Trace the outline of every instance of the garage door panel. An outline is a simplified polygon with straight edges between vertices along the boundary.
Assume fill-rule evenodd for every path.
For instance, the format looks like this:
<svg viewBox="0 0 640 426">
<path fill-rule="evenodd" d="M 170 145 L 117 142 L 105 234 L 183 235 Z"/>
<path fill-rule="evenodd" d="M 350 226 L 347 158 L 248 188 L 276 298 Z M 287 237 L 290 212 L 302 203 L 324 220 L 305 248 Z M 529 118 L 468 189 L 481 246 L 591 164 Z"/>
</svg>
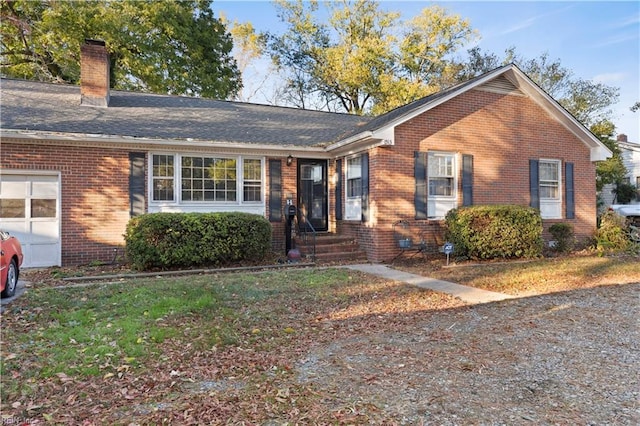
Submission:
<svg viewBox="0 0 640 426">
<path fill-rule="evenodd" d="M 61 251 L 59 202 L 60 187 L 58 175 L 23 174 L 17 173 L 12 174 L 2 173 L 0 177 L 0 228 L 15 236 L 20 240 L 25 258 L 22 267 L 43 267 L 60 265 Z"/>
<path fill-rule="evenodd" d="M 53 242 L 57 243 L 59 236 L 58 227 L 46 222 L 32 222 L 31 227 L 31 237 L 30 239 L 32 243 L 49 243 Z"/>
<path fill-rule="evenodd" d="M 32 182 L 31 191 L 31 196 L 34 198 L 41 198 L 56 199 L 58 195 L 58 185 L 57 181 L 53 182 L 53 181 L 44 180 L 40 181 Z"/>
<path fill-rule="evenodd" d="M 11 176 L 5 176 L 3 175 L 1 179 L 0 186 L 0 198 L 4 199 L 15 198 L 20 199 L 24 199 L 28 192 L 28 187 L 27 183 L 23 180 L 10 180 Z"/>
<path fill-rule="evenodd" d="M 30 228 L 29 224 L 24 221 L 17 222 L 9 220 L 4 220 L 0 219 L 0 228 L 5 231 L 19 239 L 22 244 L 30 239 Z"/>
<path fill-rule="evenodd" d="M 25 253 L 25 261 L 29 260 L 29 267 L 40 267 L 57 265 L 58 261 L 57 248 L 57 242 L 52 244 L 36 244 L 29 247 L 28 253 Z"/>
</svg>

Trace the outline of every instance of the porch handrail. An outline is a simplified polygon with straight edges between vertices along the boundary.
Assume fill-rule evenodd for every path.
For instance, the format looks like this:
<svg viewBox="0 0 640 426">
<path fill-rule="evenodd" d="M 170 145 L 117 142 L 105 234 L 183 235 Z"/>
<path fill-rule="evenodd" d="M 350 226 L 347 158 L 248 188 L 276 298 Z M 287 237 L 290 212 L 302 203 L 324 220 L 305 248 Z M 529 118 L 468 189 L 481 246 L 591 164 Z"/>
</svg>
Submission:
<svg viewBox="0 0 640 426">
<path fill-rule="evenodd" d="M 296 230 L 298 234 L 302 236 L 302 240 L 306 243 L 308 242 L 308 234 L 311 234 L 312 238 L 312 261 L 315 262 L 316 256 L 316 242 L 317 232 L 314 227 L 309 221 L 305 214 L 300 210 L 298 210 L 299 216 L 297 214 L 295 218 L 296 226 Z M 300 222 L 299 217 L 303 220 L 304 228 Z"/>
</svg>

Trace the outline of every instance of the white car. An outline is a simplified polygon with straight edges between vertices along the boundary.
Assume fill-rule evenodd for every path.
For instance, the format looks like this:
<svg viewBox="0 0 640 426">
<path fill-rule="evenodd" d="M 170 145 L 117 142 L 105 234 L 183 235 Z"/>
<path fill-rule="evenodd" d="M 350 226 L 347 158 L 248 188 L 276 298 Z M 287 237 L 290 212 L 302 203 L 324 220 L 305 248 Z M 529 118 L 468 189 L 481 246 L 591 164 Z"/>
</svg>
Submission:
<svg viewBox="0 0 640 426">
<path fill-rule="evenodd" d="M 631 222 L 635 224 L 636 226 L 640 226 L 640 204 L 623 205 L 621 204 L 614 204 L 609 207 L 609 210 L 613 211 L 627 218 Z"/>
</svg>

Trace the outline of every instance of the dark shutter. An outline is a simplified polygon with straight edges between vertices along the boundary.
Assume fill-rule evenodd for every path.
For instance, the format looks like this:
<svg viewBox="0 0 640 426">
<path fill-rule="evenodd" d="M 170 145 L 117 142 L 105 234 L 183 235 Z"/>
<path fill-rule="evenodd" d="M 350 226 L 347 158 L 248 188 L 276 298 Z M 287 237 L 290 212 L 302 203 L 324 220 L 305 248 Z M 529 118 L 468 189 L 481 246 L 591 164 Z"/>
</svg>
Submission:
<svg viewBox="0 0 640 426">
<path fill-rule="evenodd" d="M 129 155 L 130 168 L 129 185 L 130 209 L 130 216 L 132 217 L 146 213 L 145 212 L 145 154 L 138 152 L 130 152 Z"/>
<path fill-rule="evenodd" d="M 414 167 L 415 189 L 414 199 L 415 213 L 415 219 L 427 219 L 427 153 L 416 151 L 414 153 Z"/>
<path fill-rule="evenodd" d="M 574 188 L 574 163 L 565 163 L 565 191 L 566 219 L 575 219 L 575 211 Z"/>
<path fill-rule="evenodd" d="M 363 153 L 361 159 L 361 163 L 362 171 L 361 169 L 362 192 L 362 201 L 361 205 L 362 217 L 362 222 L 368 222 L 370 218 L 369 203 L 369 153 Z"/>
<path fill-rule="evenodd" d="M 269 218 L 270 222 L 280 222 L 282 219 L 282 193 L 281 160 L 277 159 L 269 159 Z"/>
<path fill-rule="evenodd" d="M 530 164 L 530 206 L 537 209 L 540 209 L 539 186 L 539 164 L 538 160 L 531 159 L 529 162 Z"/>
<path fill-rule="evenodd" d="M 473 155 L 462 155 L 462 187 L 463 197 L 462 206 L 469 206 L 473 205 Z"/>
<path fill-rule="evenodd" d="M 343 181 L 343 170 L 342 166 L 343 162 L 342 159 L 336 159 L 336 172 L 337 180 L 335 188 L 335 214 L 336 220 L 343 220 L 342 213 L 342 195 L 343 189 L 342 191 Z"/>
</svg>

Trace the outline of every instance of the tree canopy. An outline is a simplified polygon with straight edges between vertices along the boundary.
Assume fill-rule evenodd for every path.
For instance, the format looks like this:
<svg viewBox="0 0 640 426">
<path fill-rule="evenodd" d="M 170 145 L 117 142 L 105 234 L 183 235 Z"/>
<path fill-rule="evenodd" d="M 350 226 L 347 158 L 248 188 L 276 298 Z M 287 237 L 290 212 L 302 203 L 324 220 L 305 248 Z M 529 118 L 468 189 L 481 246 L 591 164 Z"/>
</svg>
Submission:
<svg viewBox="0 0 640 426">
<path fill-rule="evenodd" d="M 514 46 L 506 50 L 503 57 L 499 58 L 495 53 L 483 52 L 480 48 L 476 47 L 468 51 L 469 59 L 460 64 L 457 79 L 463 81 L 484 73 L 503 65 L 510 63 L 514 63 L 547 93 L 556 100 L 577 119 L 588 128 L 610 120 L 612 115 L 611 106 L 617 102 L 619 95 L 619 88 L 575 77 L 572 71 L 562 65 L 560 59 L 551 60 L 548 53 L 542 53 L 539 57 L 527 59 L 518 54 Z"/>
<path fill-rule="evenodd" d="M 98 39 L 106 42 L 112 61 L 112 84 L 113 88 L 173 94 L 221 98 L 234 97 L 241 88 L 241 75 L 231 54 L 232 40 L 224 25 L 212 13 L 210 0 L 155 1 L 151 0 L 130 0 L 108 1 L 103 0 L 69 1 L 41 0 L 3 0 L 0 7 L 1 54 L 0 61 L 2 75 L 44 81 L 78 83 L 80 76 L 80 47 L 85 39 Z"/>
<path fill-rule="evenodd" d="M 450 56 L 474 35 L 470 23 L 438 6 L 431 6 L 424 9 L 421 14 L 405 22 L 400 20 L 400 13 L 382 11 L 377 1 L 368 0 L 325 2 L 327 18 L 321 20 L 318 1 L 295 1 L 277 0 L 278 15 L 288 28 L 284 34 L 269 34 L 269 52 L 274 62 L 285 75 L 287 84 L 283 92 L 290 103 L 300 107 L 316 106 L 322 109 L 339 110 L 355 114 L 381 113 L 439 90 L 447 85 L 452 63 Z"/>
</svg>

